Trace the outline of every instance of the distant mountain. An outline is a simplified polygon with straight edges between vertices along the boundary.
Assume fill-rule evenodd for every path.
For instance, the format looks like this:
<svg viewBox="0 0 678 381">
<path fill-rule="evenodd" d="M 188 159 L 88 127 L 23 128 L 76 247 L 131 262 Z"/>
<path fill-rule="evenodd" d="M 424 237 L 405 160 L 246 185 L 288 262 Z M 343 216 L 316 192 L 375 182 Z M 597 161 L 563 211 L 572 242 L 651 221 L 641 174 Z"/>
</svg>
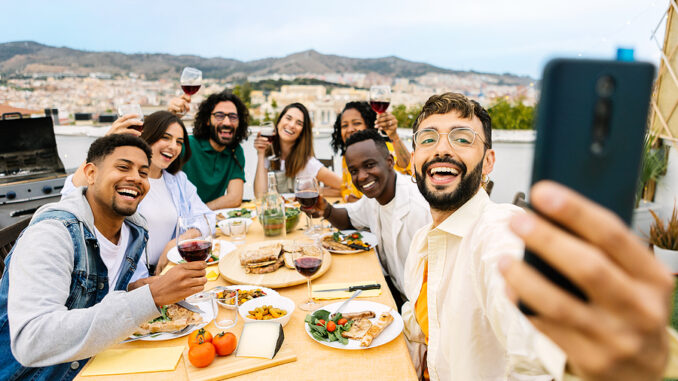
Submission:
<svg viewBox="0 0 678 381">
<path fill-rule="evenodd" d="M 465 74 L 470 72 L 455 71 L 441 68 L 429 64 L 409 61 L 394 56 L 379 58 L 362 59 L 323 54 L 313 50 L 296 53 L 280 58 L 268 58 L 246 62 L 224 58 L 205 58 L 189 55 L 149 54 L 126 54 L 115 52 L 94 52 L 78 50 L 65 47 L 53 47 L 30 41 L 20 41 L 0 44 L 0 73 L 5 75 L 43 73 L 61 73 L 88 74 L 92 72 L 100 72 L 114 74 L 125 74 L 132 72 L 145 75 L 148 79 L 176 78 L 184 66 L 195 66 L 202 70 L 205 77 L 231 80 L 236 79 L 243 79 L 248 76 L 262 76 L 274 74 L 372 73 L 391 77 L 412 78 L 430 73 L 451 74 Z M 504 74 L 489 74 L 501 78 L 503 82 L 522 83 L 531 79 Z"/>
</svg>

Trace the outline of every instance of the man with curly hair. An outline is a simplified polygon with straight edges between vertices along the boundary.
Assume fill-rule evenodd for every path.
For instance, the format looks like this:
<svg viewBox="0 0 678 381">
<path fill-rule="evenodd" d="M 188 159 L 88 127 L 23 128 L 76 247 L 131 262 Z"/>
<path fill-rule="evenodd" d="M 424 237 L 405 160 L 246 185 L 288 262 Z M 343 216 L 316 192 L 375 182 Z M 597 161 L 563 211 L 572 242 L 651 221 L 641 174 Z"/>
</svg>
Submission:
<svg viewBox="0 0 678 381">
<path fill-rule="evenodd" d="M 193 155 L 183 168 L 188 178 L 197 188 L 198 194 L 202 200 L 213 210 L 239 206 L 242 201 L 243 189 L 245 178 L 245 158 L 243 148 L 239 145 L 248 136 L 248 127 L 249 113 L 245 104 L 232 92 L 225 90 L 223 92 L 212 94 L 200 104 L 198 112 L 196 113 L 192 136 L 188 136 Z M 173 98 L 168 108 L 170 112 L 181 114 L 189 110 L 190 96 L 184 94 L 181 98 Z"/>
</svg>

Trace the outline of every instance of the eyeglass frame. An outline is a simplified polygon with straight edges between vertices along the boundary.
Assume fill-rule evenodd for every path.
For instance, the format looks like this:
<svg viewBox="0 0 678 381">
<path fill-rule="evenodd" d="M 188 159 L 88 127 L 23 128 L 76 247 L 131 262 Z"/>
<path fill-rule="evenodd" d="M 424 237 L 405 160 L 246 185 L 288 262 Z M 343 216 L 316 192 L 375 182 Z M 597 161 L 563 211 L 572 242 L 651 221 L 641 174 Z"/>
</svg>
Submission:
<svg viewBox="0 0 678 381">
<path fill-rule="evenodd" d="M 437 130 L 433 128 L 428 127 L 419 130 L 413 134 L 413 144 L 416 146 L 421 144 L 417 144 L 417 137 L 421 132 L 429 130 L 438 133 L 438 141 L 434 144 L 429 147 L 432 147 L 438 144 L 440 140 L 440 135 L 447 135 L 450 146 L 457 148 L 469 148 L 474 144 L 476 137 L 481 141 L 486 149 L 490 148 L 485 140 L 481 137 L 479 133 L 473 129 L 469 127 L 458 127 L 452 128 L 449 132 L 441 133 Z M 454 132 L 461 130 L 467 130 L 473 133 L 474 137 L 470 144 L 467 146 L 459 146 L 452 141 L 451 141 L 449 136 Z"/>
<path fill-rule="evenodd" d="M 219 112 L 214 112 L 210 114 L 216 119 L 216 120 L 220 122 L 227 118 L 232 122 L 237 122 L 239 121 L 239 117 L 237 113 L 225 113 L 218 111 Z M 218 116 L 218 114 L 222 114 L 224 116 L 222 117 Z"/>
</svg>

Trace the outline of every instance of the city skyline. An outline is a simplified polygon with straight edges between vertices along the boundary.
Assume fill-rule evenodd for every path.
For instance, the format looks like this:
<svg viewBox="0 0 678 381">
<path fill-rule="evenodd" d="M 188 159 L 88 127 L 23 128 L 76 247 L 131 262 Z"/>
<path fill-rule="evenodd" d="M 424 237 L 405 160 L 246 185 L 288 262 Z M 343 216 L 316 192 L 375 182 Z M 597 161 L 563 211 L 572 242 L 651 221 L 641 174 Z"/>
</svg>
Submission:
<svg viewBox="0 0 678 381">
<path fill-rule="evenodd" d="M 637 59 L 659 63 L 659 51 L 650 37 L 668 5 L 668 0 L 634 1 L 622 4 L 607 0 L 595 2 L 576 0 L 567 3 L 520 0 L 509 3 L 490 0 L 482 3 L 422 1 L 365 2 L 351 1 L 327 4 L 304 1 L 291 1 L 283 5 L 267 1 L 251 4 L 209 1 L 191 3 L 169 0 L 160 5 L 125 1 L 117 2 L 114 7 L 103 8 L 98 4 L 81 1 L 50 2 L 44 1 L 31 2 L 30 7 L 40 12 L 29 11 L 28 4 L 14 2 L 3 7 L 7 14 L 24 14 L 30 12 L 30 17 L 9 18 L 5 24 L 2 42 L 30 40 L 49 45 L 94 51 L 116 51 L 126 53 L 166 53 L 228 58 L 244 61 L 283 56 L 309 49 L 323 53 L 358 58 L 374 58 L 394 55 L 407 60 L 427 63 L 447 69 L 523 75 L 540 78 L 542 65 L 553 56 L 601 58 L 614 57 L 616 46 L 635 48 Z M 663 28 L 659 28 L 659 40 L 663 41 Z"/>
</svg>

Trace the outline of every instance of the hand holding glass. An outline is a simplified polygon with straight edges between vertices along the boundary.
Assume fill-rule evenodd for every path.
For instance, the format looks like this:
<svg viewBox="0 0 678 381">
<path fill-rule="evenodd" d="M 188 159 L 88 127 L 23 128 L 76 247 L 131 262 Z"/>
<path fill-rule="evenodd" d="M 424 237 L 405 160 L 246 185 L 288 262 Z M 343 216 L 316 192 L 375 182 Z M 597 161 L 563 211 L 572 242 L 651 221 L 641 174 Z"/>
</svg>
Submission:
<svg viewBox="0 0 678 381">
<path fill-rule="evenodd" d="M 128 115 L 138 115 L 135 119 L 143 123 L 144 121 L 144 117 L 142 109 L 139 104 L 134 103 L 132 104 L 127 104 L 119 105 L 117 109 L 118 116 L 121 117 Z M 133 125 L 129 127 L 138 131 L 142 133 L 143 125 Z"/>
<path fill-rule="evenodd" d="M 181 75 L 181 86 L 184 93 L 190 96 L 196 93 L 200 89 L 202 82 L 202 73 L 200 70 L 190 67 L 185 67 Z"/>
</svg>

